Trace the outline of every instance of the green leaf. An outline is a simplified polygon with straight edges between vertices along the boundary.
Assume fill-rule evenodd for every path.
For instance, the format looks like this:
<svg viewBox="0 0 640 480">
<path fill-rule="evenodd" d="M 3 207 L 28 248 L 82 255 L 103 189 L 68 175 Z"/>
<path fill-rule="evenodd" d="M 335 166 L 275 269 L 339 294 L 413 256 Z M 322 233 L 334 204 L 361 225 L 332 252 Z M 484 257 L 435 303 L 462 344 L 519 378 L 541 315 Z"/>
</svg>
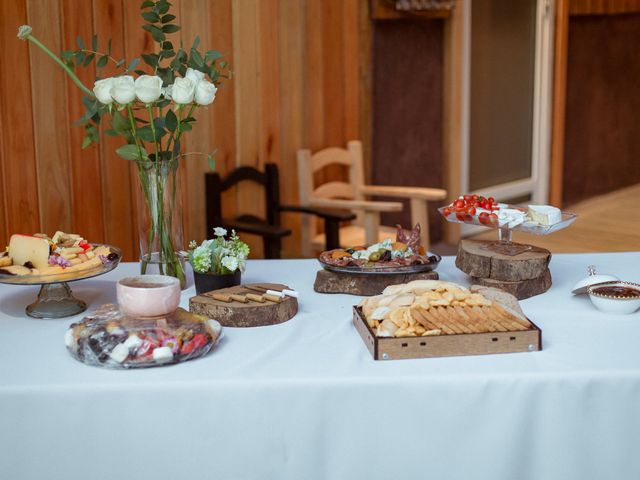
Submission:
<svg viewBox="0 0 640 480">
<path fill-rule="evenodd" d="M 112 117 L 111 122 L 112 127 L 114 131 L 115 131 L 119 134 L 125 133 L 130 130 L 131 127 L 129 122 L 121 113 L 115 112 Z"/>
<path fill-rule="evenodd" d="M 156 54 L 142 54 L 141 56 L 143 61 L 148 65 L 153 68 L 157 67 L 159 60 L 159 56 Z"/>
<path fill-rule="evenodd" d="M 102 68 L 106 66 L 108 62 L 108 57 L 105 55 L 104 55 L 100 57 L 96 64 L 97 69 L 98 68 Z"/>
<path fill-rule="evenodd" d="M 80 50 L 85 50 L 85 45 L 81 37 L 79 35 L 76 40 L 78 46 Z"/>
<path fill-rule="evenodd" d="M 163 43 L 163 50 L 173 50 L 174 47 L 172 42 L 171 41 L 167 41 Z"/>
<path fill-rule="evenodd" d="M 95 33 L 92 37 L 92 49 L 94 52 L 98 50 L 98 37 Z"/>
<path fill-rule="evenodd" d="M 104 130 L 104 134 L 110 136 L 116 136 L 120 135 L 119 133 L 112 129 L 106 129 L 108 130 Z"/>
<path fill-rule="evenodd" d="M 151 126 L 147 125 L 143 127 L 142 127 L 137 130 L 137 136 L 141 139 L 146 142 L 155 142 L 156 140 L 152 130 Z"/>
<path fill-rule="evenodd" d="M 199 45 L 201 40 L 199 36 L 196 36 L 194 39 L 193 43 L 191 47 L 192 51 L 193 50 L 197 49 Z"/>
<path fill-rule="evenodd" d="M 160 51 L 159 56 L 164 59 L 165 58 L 170 58 L 174 56 L 175 54 L 176 53 L 172 50 L 165 50 L 167 49 Z"/>
<path fill-rule="evenodd" d="M 210 168 L 213 172 L 215 169 L 215 164 L 216 166 L 215 160 L 215 156 L 214 158 L 215 153 L 214 151 L 214 153 L 207 155 L 207 160 Z"/>
<path fill-rule="evenodd" d="M 176 18 L 176 16 L 171 14 L 169 14 L 162 16 L 161 21 L 161 22 L 165 24 L 168 23 Z"/>
<path fill-rule="evenodd" d="M 74 53 L 75 52 L 69 51 L 64 51 L 61 53 L 61 57 L 66 61 L 73 59 Z"/>
<path fill-rule="evenodd" d="M 162 31 L 169 34 L 174 33 L 180 30 L 180 28 L 178 25 L 172 24 L 167 24 L 162 27 Z"/>
<path fill-rule="evenodd" d="M 173 132 L 177 129 L 178 121 L 177 117 L 171 108 L 167 113 L 165 117 L 165 124 L 166 128 L 171 132 Z"/>
<path fill-rule="evenodd" d="M 108 39 L 107 48 L 106 54 L 109 55 L 111 54 L 112 42 L 112 40 L 110 39 Z"/>
<path fill-rule="evenodd" d="M 95 57 L 95 55 L 94 53 L 90 53 L 85 59 L 84 63 L 83 64 L 84 67 L 87 67 Z"/>
<path fill-rule="evenodd" d="M 125 59 L 121 59 L 117 61 L 115 66 L 117 67 L 115 68 L 119 68 L 123 66 L 125 62 Z"/>
<path fill-rule="evenodd" d="M 204 67 L 205 66 L 203 57 L 202 56 L 197 50 L 191 50 L 190 54 L 189 65 L 193 68 L 200 69 Z"/>
<path fill-rule="evenodd" d="M 205 61 L 208 63 L 212 61 L 216 60 L 222 57 L 223 56 L 221 52 L 214 50 L 209 50 L 211 51 L 207 51 L 205 57 Z"/>
<path fill-rule="evenodd" d="M 187 132 L 192 130 L 192 126 L 191 124 L 187 122 L 188 123 L 180 123 L 179 130 L 181 132 Z"/>
<path fill-rule="evenodd" d="M 81 148 L 84 149 L 88 147 L 91 143 L 92 141 L 90 137 L 89 136 L 85 136 L 83 139 Z"/>
<path fill-rule="evenodd" d="M 157 42 L 161 42 L 165 40 L 166 38 L 165 34 L 163 33 L 161 29 L 153 25 L 148 24 L 143 26 L 143 29 L 151 33 L 153 39 Z"/>
<path fill-rule="evenodd" d="M 143 12 L 141 15 L 144 19 L 145 20 L 149 22 L 154 23 L 160 22 L 160 16 L 157 14 L 153 12 Z"/>
<path fill-rule="evenodd" d="M 149 0 L 144 0 L 146 1 L 143 1 L 140 7 L 142 9 L 152 7 L 155 5 L 153 1 Z"/>
<path fill-rule="evenodd" d="M 133 72 L 137 74 L 138 75 L 145 75 L 148 73 L 143 70 L 139 69 L 138 69 Z"/>
<path fill-rule="evenodd" d="M 163 14 L 167 13 L 171 5 L 168 1 L 164 0 L 161 0 L 156 3 L 156 7 L 157 11 L 159 14 Z"/>
<path fill-rule="evenodd" d="M 122 158 L 126 160 L 144 160 L 148 159 L 148 154 L 145 149 L 134 144 L 128 144 L 121 147 L 116 150 L 116 154 Z"/>
<path fill-rule="evenodd" d="M 126 70 L 129 71 L 131 71 L 135 69 L 140 62 L 140 59 L 138 58 L 134 58 L 129 64 Z"/>
</svg>

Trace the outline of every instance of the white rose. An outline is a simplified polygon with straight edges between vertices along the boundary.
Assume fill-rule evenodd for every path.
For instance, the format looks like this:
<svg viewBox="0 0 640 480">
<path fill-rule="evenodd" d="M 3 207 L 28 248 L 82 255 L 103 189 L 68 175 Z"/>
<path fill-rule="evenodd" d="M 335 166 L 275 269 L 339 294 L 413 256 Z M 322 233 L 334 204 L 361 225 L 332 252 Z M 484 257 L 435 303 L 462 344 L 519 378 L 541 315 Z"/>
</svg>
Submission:
<svg viewBox="0 0 640 480">
<path fill-rule="evenodd" d="M 133 77 L 128 75 L 124 75 L 126 76 L 114 77 L 112 87 L 110 92 L 113 99 L 120 104 L 127 104 L 135 100 L 135 86 Z"/>
<path fill-rule="evenodd" d="M 181 104 L 188 104 L 192 102 L 194 97 L 195 85 L 191 79 L 187 78 L 176 78 L 173 85 L 171 89 L 171 97 L 176 103 Z"/>
<path fill-rule="evenodd" d="M 214 100 L 217 89 L 214 84 L 206 80 L 201 80 L 197 85 L 195 91 L 195 100 L 197 104 L 202 105 L 207 105 L 211 104 Z"/>
<path fill-rule="evenodd" d="M 142 75 L 135 80 L 135 92 L 138 99 L 142 102 L 147 104 L 156 101 L 161 96 L 162 90 L 162 79 L 158 76 Z"/>
<path fill-rule="evenodd" d="M 93 91 L 97 99 L 102 103 L 107 105 L 112 103 L 113 99 L 111 96 L 111 89 L 114 82 L 114 78 L 105 78 L 107 79 L 97 80 L 94 84 Z"/>
<path fill-rule="evenodd" d="M 238 269 L 238 263 L 236 258 L 231 256 L 227 256 L 222 259 L 221 264 L 230 271 L 233 272 Z"/>
<path fill-rule="evenodd" d="M 204 79 L 204 73 L 201 72 L 197 70 L 191 69 L 193 68 L 188 68 L 184 77 L 189 79 L 193 82 L 194 86 L 198 84 L 198 82 L 199 82 Z"/>
<path fill-rule="evenodd" d="M 227 235 L 227 230 L 221 227 L 215 227 L 214 230 L 214 235 L 217 236 L 223 236 Z"/>
</svg>

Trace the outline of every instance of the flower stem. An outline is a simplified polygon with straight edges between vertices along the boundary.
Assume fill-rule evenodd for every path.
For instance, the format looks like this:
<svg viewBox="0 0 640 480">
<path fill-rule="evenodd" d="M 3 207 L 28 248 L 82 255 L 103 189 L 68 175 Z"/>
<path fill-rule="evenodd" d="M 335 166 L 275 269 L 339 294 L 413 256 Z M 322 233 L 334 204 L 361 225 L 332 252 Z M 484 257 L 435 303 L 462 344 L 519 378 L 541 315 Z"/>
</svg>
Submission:
<svg viewBox="0 0 640 480">
<path fill-rule="evenodd" d="M 91 97 L 95 97 L 94 96 L 93 92 L 86 87 L 78 78 L 72 70 L 57 56 L 52 52 L 43 44 L 36 38 L 30 34 L 26 38 L 37 46 L 49 56 L 65 70 L 75 84 L 85 93 Z"/>
</svg>

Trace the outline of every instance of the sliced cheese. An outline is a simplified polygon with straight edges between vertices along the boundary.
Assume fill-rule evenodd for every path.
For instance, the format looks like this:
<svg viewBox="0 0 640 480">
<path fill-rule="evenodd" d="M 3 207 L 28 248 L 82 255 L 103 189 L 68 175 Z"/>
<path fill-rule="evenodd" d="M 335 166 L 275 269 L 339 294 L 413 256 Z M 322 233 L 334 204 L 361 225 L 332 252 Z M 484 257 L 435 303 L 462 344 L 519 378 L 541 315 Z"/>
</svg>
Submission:
<svg viewBox="0 0 640 480">
<path fill-rule="evenodd" d="M 536 222 L 542 225 L 553 225 L 561 221 L 561 212 L 559 208 L 547 205 L 529 205 L 528 210 L 528 214 L 534 222 Z"/>
<path fill-rule="evenodd" d="M 11 236 L 9 247 L 9 251 L 15 265 L 23 265 L 30 261 L 36 269 L 44 269 L 48 267 L 49 249 L 49 244 L 48 240 L 30 235 L 15 234 Z"/>
</svg>

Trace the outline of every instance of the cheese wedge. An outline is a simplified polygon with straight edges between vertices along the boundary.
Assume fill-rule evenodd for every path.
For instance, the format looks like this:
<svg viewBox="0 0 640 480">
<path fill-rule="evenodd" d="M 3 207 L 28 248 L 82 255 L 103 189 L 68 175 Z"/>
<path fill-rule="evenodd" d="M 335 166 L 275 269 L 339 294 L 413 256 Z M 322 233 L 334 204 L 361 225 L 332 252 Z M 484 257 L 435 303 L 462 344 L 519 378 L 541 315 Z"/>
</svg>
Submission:
<svg viewBox="0 0 640 480">
<path fill-rule="evenodd" d="M 560 209 L 552 206 L 546 205 L 528 205 L 528 214 L 534 222 L 536 222 L 542 225 L 553 225 L 561 221 L 561 213 Z"/>
<path fill-rule="evenodd" d="M 44 269 L 48 267 L 49 249 L 49 244 L 48 240 L 30 235 L 15 234 L 11 236 L 9 247 L 9 253 L 13 260 L 14 265 L 23 265 L 27 262 L 31 262 L 36 269 Z"/>
</svg>

